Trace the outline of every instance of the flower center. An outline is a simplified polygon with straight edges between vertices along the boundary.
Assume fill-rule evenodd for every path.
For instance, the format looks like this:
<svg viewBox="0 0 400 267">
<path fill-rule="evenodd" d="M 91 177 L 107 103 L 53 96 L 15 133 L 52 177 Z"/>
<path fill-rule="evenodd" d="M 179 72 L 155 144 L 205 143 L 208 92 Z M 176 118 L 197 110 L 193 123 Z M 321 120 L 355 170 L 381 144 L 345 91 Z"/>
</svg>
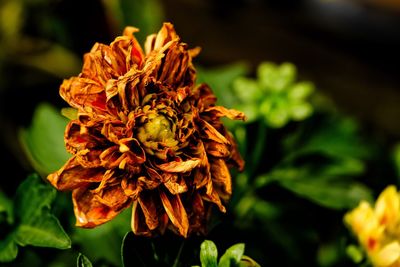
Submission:
<svg viewBox="0 0 400 267">
<path fill-rule="evenodd" d="M 175 129 L 171 129 L 171 122 L 163 115 L 159 114 L 149 113 L 147 122 L 142 125 L 138 130 L 137 136 L 140 142 L 141 142 L 145 145 L 152 147 L 154 142 L 161 143 L 167 146 L 174 146 L 178 143 L 175 139 Z"/>
</svg>

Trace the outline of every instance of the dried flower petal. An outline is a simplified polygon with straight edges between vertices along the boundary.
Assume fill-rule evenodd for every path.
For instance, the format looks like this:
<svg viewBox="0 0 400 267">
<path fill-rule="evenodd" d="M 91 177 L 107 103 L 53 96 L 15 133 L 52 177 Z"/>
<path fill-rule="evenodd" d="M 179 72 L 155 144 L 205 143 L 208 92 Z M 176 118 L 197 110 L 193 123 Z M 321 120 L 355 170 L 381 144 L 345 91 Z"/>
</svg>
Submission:
<svg viewBox="0 0 400 267">
<path fill-rule="evenodd" d="M 72 190 L 74 208 L 78 227 L 94 227 L 112 219 L 125 208 L 132 204 L 132 230 L 135 234 L 149 236 L 163 233 L 167 228 L 185 237 L 194 232 L 205 233 L 211 208 L 215 206 L 225 213 L 224 205 L 232 193 L 232 183 L 228 167 L 233 166 L 243 169 L 244 163 L 240 156 L 234 139 L 220 121 L 221 116 L 243 121 L 245 114 L 216 105 L 216 97 L 206 84 L 195 85 L 196 71 L 191 60 L 200 52 L 200 48 L 189 49 L 180 39 L 171 23 L 165 23 L 158 33 L 148 36 L 143 50 L 133 35 L 139 30 L 130 26 L 109 45 L 96 43 L 85 56 L 82 72 L 77 76 L 64 81 L 60 87 L 60 95 L 69 105 L 77 110 L 77 114 L 68 124 L 64 136 L 67 150 L 72 154 L 71 159 L 58 171 L 48 176 L 48 180 L 59 190 Z"/>
</svg>

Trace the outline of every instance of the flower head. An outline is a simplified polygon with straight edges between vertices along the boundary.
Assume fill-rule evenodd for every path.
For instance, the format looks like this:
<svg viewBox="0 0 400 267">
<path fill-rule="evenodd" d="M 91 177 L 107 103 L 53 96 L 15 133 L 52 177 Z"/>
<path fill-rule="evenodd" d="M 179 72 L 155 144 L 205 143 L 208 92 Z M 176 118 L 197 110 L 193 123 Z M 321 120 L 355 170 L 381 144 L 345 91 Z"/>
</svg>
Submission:
<svg viewBox="0 0 400 267">
<path fill-rule="evenodd" d="M 357 236 L 359 241 L 366 251 L 373 265 L 379 267 L 393 267 L 400 266 L 400 196 L 395 187 L 396 186 L 389 186 L 380 194 L 373 209 L 368 202 L 363 201 L 353 210 L 346 214 L 344 220 Z"/>
<path fill-rule="evenodd" d="M 210 208 L 215 205 L 224 213 L 225 208 L 223 203 L 228 200 L 232 192 L 229 169 L 232 165 L 242 171 L 244 165 L 231 134 L 226 130 L 220 120 L 223 116 L 233 119 L 244 119 L 243 113 L 216 105 L 216 98 L 207 84 L 195 85 L 196 71 L 191 61 L 199 52 L 198 48 L 188 49 L 186 44 L 181 42 L 172 25 L 166 22 L 158 33 L 148 36 L 143 50 L 135 38 L 136 28 L 127 27 L 122 36 L 118 37 L 109 45 L 96 43 L 90 52 L 85 54 L 82 72 L 77 76 L 64 81 L 60 88 L 60 94 L 65 101 L 79 112 L 77 118 L 70 121 L 65 131 L 66 148 L 72 155 L 69 161 L 58 171 L 48 176 L 48 180 L 59 190 L 72 190 L 73 203 L 78 227 L 94 227 L 110 220 L 127 207 L 132 206 L 132 231 L 140 235 L 150 235 L 164 232 L 167 227 L 185 237 L 192 232 L 204 232 Z"/>
</svg>

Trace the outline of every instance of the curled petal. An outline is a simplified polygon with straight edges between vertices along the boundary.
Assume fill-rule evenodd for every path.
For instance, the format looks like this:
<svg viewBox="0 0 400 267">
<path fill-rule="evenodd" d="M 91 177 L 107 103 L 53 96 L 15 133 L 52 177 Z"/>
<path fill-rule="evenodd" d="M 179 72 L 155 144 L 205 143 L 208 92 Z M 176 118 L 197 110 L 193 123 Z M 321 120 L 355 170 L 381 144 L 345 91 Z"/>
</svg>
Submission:
<svg viewBox="0 0 400 267">
<path fill-rule="evenodd" d="M 228 117 L 229 119 L 236 120 L 245 120 L 245 114 L 242 112 L 232 109 L 228 109 L 222 106 L 211 106 L 213 107 L 208 107 L 204 112 L 209 114 L 210 117 L 215 118 Z"/>
<path fill-rule="evenodd" d="M 212 179 L 215 184 L 216 188 L 221 190 L 220 194 L 222 198 L 226 201 L 228 200 L 232 193 L 231 175 L 230 175 L 228 167 L 226 165 L 225 161 L 221 159 L 215 159 L 211 164 L 211 169 Z"/>
<path fill-rule="evenodd" d="M 220 197 L 215 189 L 211 187 L 206 191 L 210 191 L 211 192 L 207 192 L 202 196 L 204 200 L 211 202 L 217 205 L 220 211 L 225 213 L 226 211 L 225 207 L 222 205 Z"/>
<path fill-rule="evenodd" d="M 78 120 L 74 120 L 69 122 L 67 126 L 65 131 L 64 138 L 66 143 L 66 147 L 69 152 L 75 154 L 81 151 L 81 156 L 88 152 L 87 150 L 98 150 L 102 147 L 107 140 L 96 131 L 96 123 L 91 123 L 95 125 L 86 125 Z M 88 166 L 94 163 L 87 162 Z M 93 157 L 91 160 L 95 160 Z"/>
<path fill-rule="evenodd" d="M 138 178 L 138 185 L 143 188 L 148 190 L 152 190 L 158 187 L 161 183 L 161 181 L 156 179 L 152 179 L 149 177 L 142 176 Z"/>
<path fill-rule="evenodd" d="M 153 230 L 157 228 L 159 223 L 159 219 L 157 209 L 157 204 L 154 198 L 151 193 L 143 192 L 139 196 L 138 200 L 145 218 L 145 223 L 146 221 L 147 227 L 151 230 Z"/>
<path fill-rule="evenodd" d="M 138 200 L 134 200 L 132 206 L 131 226 L 131 227 L 134 234 L 138 235 L 147 236 L 151 236 L 152 233 L 143 219 L 144 215 L 139 203 L 138 204 Z"/>
<path fill-rule="evenodd" d="M 126 207 L 127 204 L 130 203 L 129 199 L 124 192 L 124 191 L 119 184 L 111 186 L 108 186 L 95 195 L 95 199 L 99 202 L 107 206 L 116 211 Z"/>
<path fill-rule="evenodd" d="M 200 232 L 204 234 L 206 234 L 205 223 L 207 220 L 207 212 L 205 207 L 204 202 L 200 195 L 196 190 L 192 195 L 191 200 L 192 205 L 191 206 L 190 210 L 188 213 L 190 224 L 190 230 L 193 232 Z"/>
<path fill-rule="evenodd" d="M 212 140 L 219 143 L 230 145 L 230 143 L 225 136 L 222 135 L 218 130 L 214 128 L 211 124 L 204 120 L 200 120 L 201 130 L 201 131 L 205 138 Z"/>
<path fill-rule="evenodd" d="M 226 135 L 231 145 L 231 154 L 229 159 L 228 157 L 228 162 L 230 166 L 233 166 L 237 168 L 240 172 L 244 170 L 245 164 L 245 163 L 239 152 L 239 150 L 233 136 L 230 132 L 227 132 Z"/>
<path fill-rule="evenodd" d="M 164 208 L 169 218 L 172 223 L 177 229 L 180 235 L 187 237 L 187 235 L 189 227 L 189 223 L 186 211 L 183 205 L 179 195 L 170 195 L 162 190 L 159 190 L 161 200 Z"/>
<path fill-rule="evenodd" d="M 134 138 L 124 138 L 119 140 L 119 148 L 120 152 L 124 153 L 128 154 L 127 155 L 130 159 L 129 164 L 141 164 L 145 162 L 146 160 L 146 155 L 138 140 Z"/>
<path fill-rule="evenodd" d="M 216 96 L 214 95 L 212 91 L 207 84 L 199 84 L 194 90 L 195 97 L 197 101 L 197 108 L 201 114 L 204 110 L 211 106 L 214 106 L 217 100 Z"/>
<path fill-rule="evenodd" d="M 93 109 L 99 111 L 97 112 L 103 113 L 107 110 L 106 105 L 106 97 L 104 89 L 102 85 L 95 81 L 91 79 L 85 78 L 73 77 L 64 81 L 60 87 L 60 94 L 62 98 L 72 106 L 80 110 L 89 110 Z"/>
<path fill-rule="evenodd" d="M 178 173 L 182 173 L 190 171 L 199 165 L 201 161 L 200 159 L 189 159 L 191 160 L 181 161 L 173 161 L 166 163 L 158 165 L 156 166 L 161 170 L 167 172 Z"/>
<path fill-rule="evenodd" d="M 114 42 L 110 45 L 115 54 L 119 55 L 120 58 L 125 59 L 124 61 L 119 64 L 125 65 L 127 70 L 131 68 L 136 65 L 140 67 L 143 62 L 144 58 L 143 52 L 138 42 L 134 36 L 134 33 L 139 31 L 137 28 L 128 26 L 123 30 L 123 36 L 117 37 Z"/>
<path fill-rule="evenodd" d="M 90 228 L 100 225 L 107 222 L 112 219 L 120 213 L 122 209 L 114 210 L 108 206 L 98 201 L 93 193 L 89 189 L 88 187 L 80 187 L 80 188 L 73 190 L 72 196 L 74 207 L 74 211 L 76 219 L 76 225 L 81 227 Z"/>
<path fill-rule="evenodd" d="M 120 154 L 119 147 L 117 146 L 113 146 L 104 150 L 99 156 L 101 163 L 102 166 L 106 168 L 114 168 L 118 167 L 121 163 L 126 157 L 126 156 L 121 153 Z"/>
<path fill-rule="evenodd" d="M 170 193 L 176 195 L 176 194 L 180 194 L 186 192 L 187 192 L 188 188 L 183 177 L 181 175 L 169 173 L 164 174 L 164 176 L 165 179 L 164 182 L 165 187 L 169 190 Z"/>
<path fill-rule="evenodd" d="M 117 120 L 113 119 L 115 120 L 108 120 L 104 121 L 104 122 L 101 129 L 101 134 L 107 138 L 110 141 L 114 143 L 118 143 L 119 139 L 123 138 L 128 134 L 127 131 L 125 124 L 120 121 L 121 120 Z"/>
<path fill-rule="evenodd" d="M 85 168 L 80 165 L 75 156 L 72 156 L 67 162 L 60 170 L 49 175 L 47 178 L 53 186 L 59 190 L 71 190 L 82 186 L 86 186 L 88 183 L 99 182 L 101 181 L 105 170 L 101 168 Z"/>
<path fill-rule="evenodd" d="M 128 177 L 124 177 L 121 182 L 121 187 L 123 190 L 125 195 L 130 197 L 134 200 L 137 200 L 139 194 L 143 189 L 144 188 L 140 187 L 135 179 Z"/>
<path fill-rule="evenodd" d="M 137 201 L 133 201 L 132 209 L 131 226 L 133 232 L 137 235 L 147 236 L 151 236 L 152 235 L 152 231 L 149 227 L 147 223 L 147 220 L 149 220 L 149 224 L 155 223 L 152 218 L 147 219 L 143 217 L 145 217 L 144 212 L 141 205 L 139 204 L 139 200 L 135 200 Z M 162 234 L 163 234 L 167 226 L 169 220 L 167 215 L 164 211 L 162 214 L 158 214 L 158 226 L 157 230 Z M 149 208 L 145 207 L 146 210 L 149 211 Z"/>
<path fill-rule="evenodd" d="M 208 154 L 219 158 L 226 158 L 230 156 L 231 155 L 231 151 L 230 150 L 231 146 L 229 144 L 229 146 L 225 144 L 216 142 L 214 141 L 210 141 L 205 143 L 205 148 Z"/>
<path fill-rule="evenodd" d="M 179 38 L 174 29 L 173 25 L 170 23 L 164 23 L 160 31 L 156 34 L 149 35 L 146 40 L 145 45 L 145 50 L 146 54 L 150 54 L 151 51 L 160 49 L 161 48 L 166 44 L 171 41 L 175 40 L 179 40 Z"/>
<path fill-rule="evenodd" d="M 138 92 L 136 87 L 140 81 L 140 72 L 132 67 L 125 75 L 120 77 L 117 79 L 111 79 L 107 82 L 105 91 L 106 93 L 107 105 L 111 107 L 117 107 L 118 110 L 128 114 L 130 110 L 134 108 L 139 104 L 138 100 L 139 100 Z"/>
<path fill-rule="evenodd" d="M 108 170 L 104 172 L 101 182 L 98 184 L 97 188 L 93 189 L 92 192 L 97 194 L 105 189 L 110 186 L 114 186 L 120 183 L 119 179 L 121 178 L 119 177 L 117 177 L 114 170 Z"/>
</svg>

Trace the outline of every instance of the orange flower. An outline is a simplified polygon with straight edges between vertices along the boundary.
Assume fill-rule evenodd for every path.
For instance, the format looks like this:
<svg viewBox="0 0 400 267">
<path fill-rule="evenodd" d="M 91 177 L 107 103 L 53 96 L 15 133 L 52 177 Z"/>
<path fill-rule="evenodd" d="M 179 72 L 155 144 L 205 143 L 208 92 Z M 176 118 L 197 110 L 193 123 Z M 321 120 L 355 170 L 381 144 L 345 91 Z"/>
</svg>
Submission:
<svg viewBox="0 0 400 267">
<path fill-rule="evenodd" d="M 243 113 L 216 105 L 216 98 L 206 84 L 195 86 L 196 72 L 191 59 L 198 54 L 200 49 L 188 49 L 186 44 L 181 42 L 172 25 L 166 22 L 158 33 L 148 36 L 143 51 L 134 36 L 137 28 L 127 27 L 122 36 L 116 38 L 109 46 L 96 43 L 90 52 L 85 54 L 83 69 L 79 76 L 65 80 L 60 87 L 60 94 L 65 101 L 78 110 L 77 118 L 69 122 L 65 132 L 66 149 L 73 155 L 69 161 L 58 171 L 48 176 L 48 180 L 59 190 L 72 190 L 74 210 L 78 226 L 91 228 L 104 223 L 112 219 L 124 209 L 132 205 L 132 229 L 135 234 L 148 236 L 164 232 L 167 227 L 184 237 L 193 232 L 205 232 L 210 208 L 215 204 L 221 212 L 225 212 L 224 202 L 228 200 L 232 192 L 229 169 L 232 165 L 242 171 L 244 165 L 231 134 L 226 130 L 220 120 L 223 116 L 233 119 L 244 119 Z"/>
</svg>

